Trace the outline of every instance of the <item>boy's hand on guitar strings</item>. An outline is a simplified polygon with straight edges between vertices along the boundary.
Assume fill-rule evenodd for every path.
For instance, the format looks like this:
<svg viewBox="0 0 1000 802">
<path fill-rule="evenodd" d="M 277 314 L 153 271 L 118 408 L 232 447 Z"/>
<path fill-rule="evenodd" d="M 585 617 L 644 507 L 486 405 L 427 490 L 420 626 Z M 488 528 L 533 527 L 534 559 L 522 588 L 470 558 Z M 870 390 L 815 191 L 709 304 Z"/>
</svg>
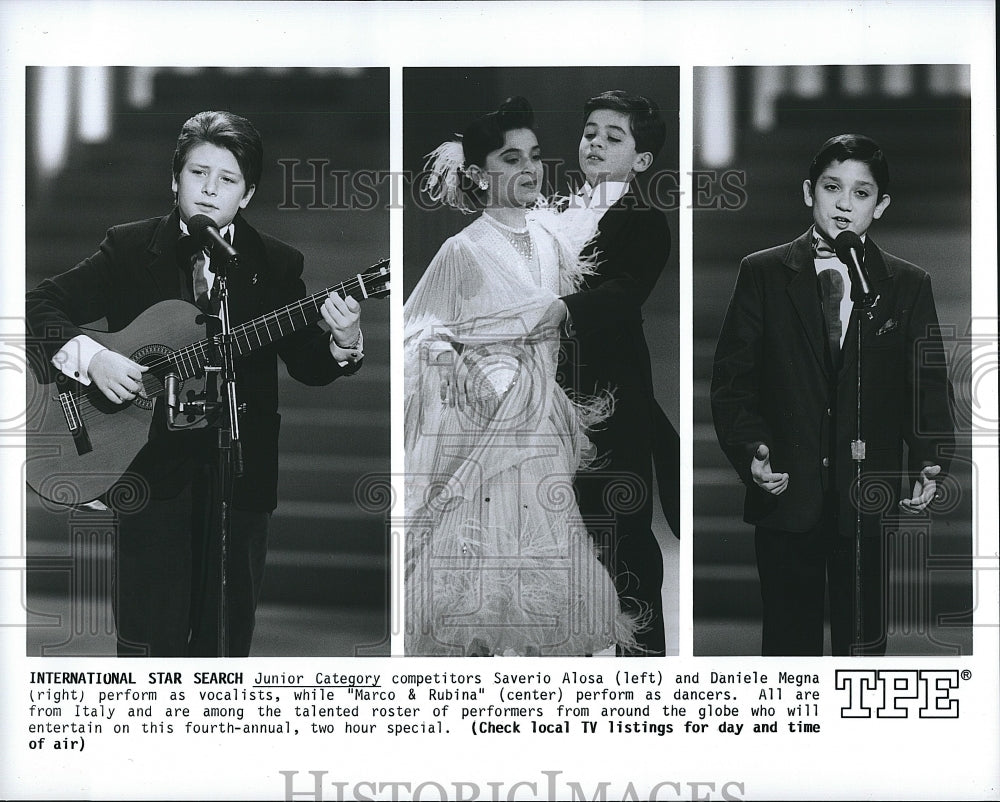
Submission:
<svg viewBox="0 0 1000 802">
<path fill-rule="evenodd" d="M 110 349 L 105 349 L 94 355 L 89 364 L 88 373 L 91 380 L 104 395 L 115 404 L 120 404 L 134 399 L 142 390 L 142 375 L 148 368 Z"/>
</svg>

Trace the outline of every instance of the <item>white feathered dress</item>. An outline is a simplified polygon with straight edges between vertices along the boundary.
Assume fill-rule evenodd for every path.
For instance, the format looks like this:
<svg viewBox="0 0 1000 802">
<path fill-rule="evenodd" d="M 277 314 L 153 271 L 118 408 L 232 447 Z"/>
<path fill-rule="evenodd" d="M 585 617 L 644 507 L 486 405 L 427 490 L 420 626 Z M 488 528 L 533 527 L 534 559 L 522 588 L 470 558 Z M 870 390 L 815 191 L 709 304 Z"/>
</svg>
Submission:
<svg viewBox="0 0 1000 802">
<path fill-rule="evenodd" d="M 404 307 L 405 443 L 407 536 L 405 554 L 406 653 L 415 655 L 510 654 L 575 655 L 596 653 L 616 643 L 631 644 L 637 623 L 621 612 L 613 583 L 597 559 L 571 489 L 574 475 L 595 456 L 585 429 L 608 414 L 609 398 L 574 404 L 556 382 L 559 335 L 557 328 L 535 329 L 556 297 L 574 290 L 588 269 L 555 230 L 553 212 L 541 211 L 529 215 L 527 239 L 484 215 L 444 243 Z"/>
</svg>

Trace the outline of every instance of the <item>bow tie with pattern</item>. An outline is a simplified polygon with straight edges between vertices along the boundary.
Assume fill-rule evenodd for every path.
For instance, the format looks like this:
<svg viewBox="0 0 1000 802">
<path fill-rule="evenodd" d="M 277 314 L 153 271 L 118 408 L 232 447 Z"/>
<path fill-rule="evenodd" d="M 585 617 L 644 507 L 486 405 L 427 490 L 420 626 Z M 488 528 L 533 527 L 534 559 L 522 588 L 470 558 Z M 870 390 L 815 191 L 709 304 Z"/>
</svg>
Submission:
<svg viewBox="0 0 1000 802">
<path fill-rule="evenodd" d="M 814 236 L 812 243 L 812 250 L 814 259 L 827 259 L 836 258 L 836 253 L 833 247 L 827 240 L 820 236 Z"/>
</svg>

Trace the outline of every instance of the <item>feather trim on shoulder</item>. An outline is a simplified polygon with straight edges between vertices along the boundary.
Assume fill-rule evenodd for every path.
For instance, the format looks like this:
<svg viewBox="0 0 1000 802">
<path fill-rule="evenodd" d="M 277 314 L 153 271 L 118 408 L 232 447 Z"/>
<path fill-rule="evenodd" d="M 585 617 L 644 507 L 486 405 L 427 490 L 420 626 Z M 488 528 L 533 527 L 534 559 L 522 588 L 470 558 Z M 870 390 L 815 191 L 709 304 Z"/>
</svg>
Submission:
<svg viewBox="0 0 1000 802">
<path fill-rule="evenodd" d="M 596 236 L 596 227 L 593 221 L 593 216 L 587 210 L 571 209 L 560 210 L 561 206 L 550 201 L 536 205 L 528 214 L 528 220 L 535 223 L 553 237 L 558 249 L 560 265 L 560 281 L 562 294 L 568 294 L 579 290 L 588 276 L 595 275 L 600 261 L 596 251 L 587 247 Z"/>
</svg>

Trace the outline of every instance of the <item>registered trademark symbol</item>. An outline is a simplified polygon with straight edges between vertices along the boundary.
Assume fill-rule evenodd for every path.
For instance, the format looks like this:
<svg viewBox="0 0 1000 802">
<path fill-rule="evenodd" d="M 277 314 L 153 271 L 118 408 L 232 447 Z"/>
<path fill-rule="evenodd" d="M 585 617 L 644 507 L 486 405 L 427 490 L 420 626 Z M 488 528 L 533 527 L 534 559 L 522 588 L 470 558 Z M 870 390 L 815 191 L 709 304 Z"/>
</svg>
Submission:
<svg viewBox="0 0 1000 802">
<path fill-rule="evenodd" d="M 960 675 L 962 680 L 967 680 L 971 679 L 972 673 L 970 670 L 966 669 L 967 670 L 962 670 Z"/>
</svg>

